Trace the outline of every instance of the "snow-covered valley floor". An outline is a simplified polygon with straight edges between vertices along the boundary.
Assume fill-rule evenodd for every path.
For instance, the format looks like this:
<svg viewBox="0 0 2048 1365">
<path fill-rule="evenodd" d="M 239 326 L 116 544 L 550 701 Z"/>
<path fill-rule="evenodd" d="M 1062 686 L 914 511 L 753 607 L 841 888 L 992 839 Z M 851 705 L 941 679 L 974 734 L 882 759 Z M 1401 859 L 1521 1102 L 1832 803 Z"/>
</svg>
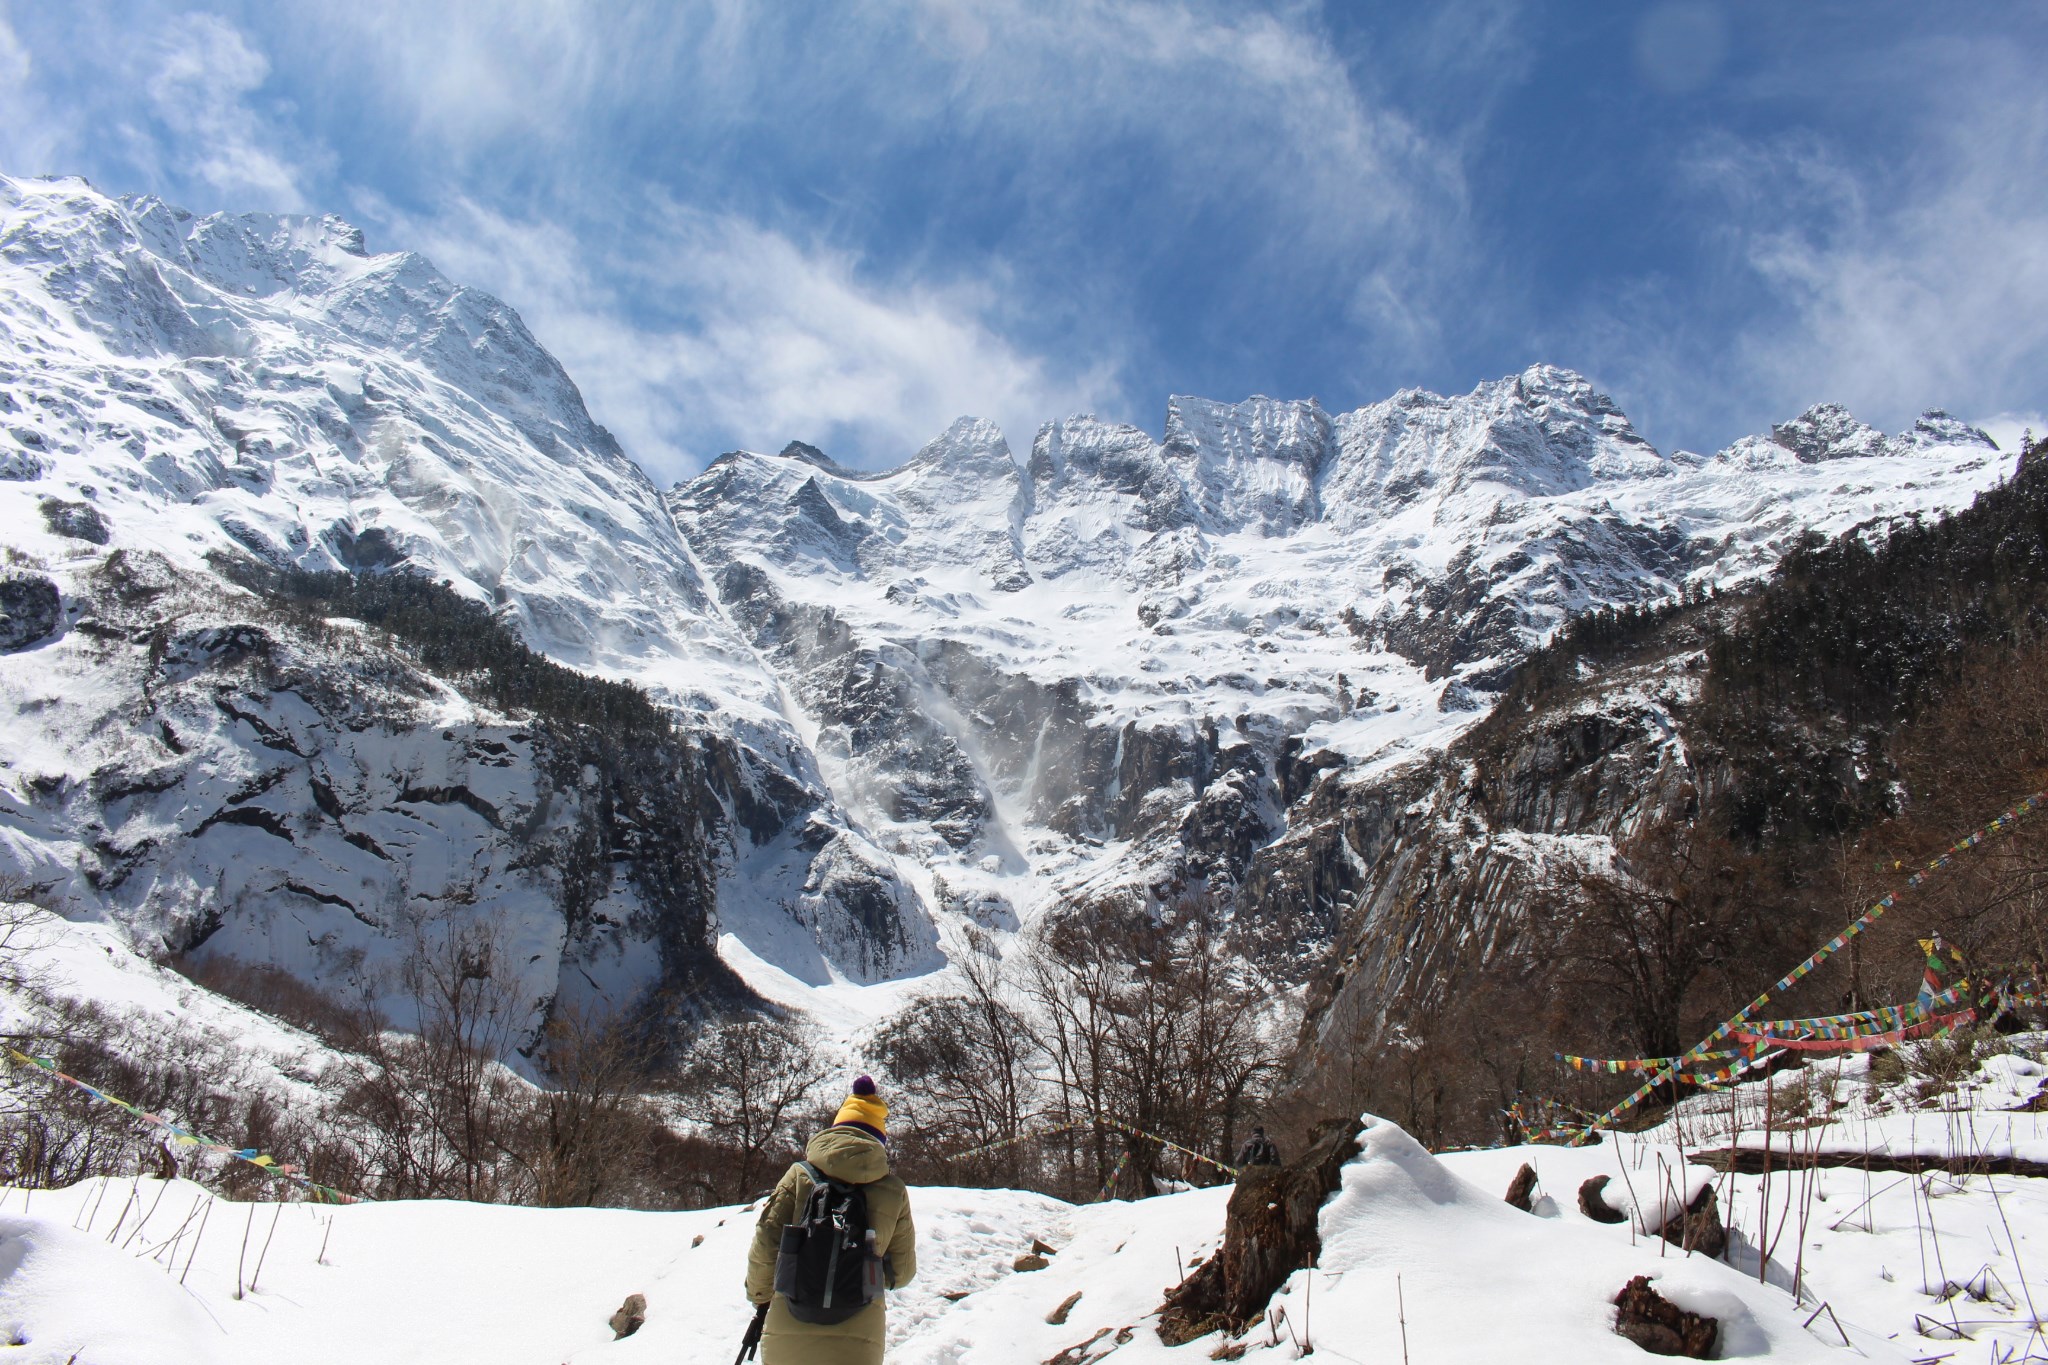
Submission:
<svg viewBox="0 0 2048 1365">
<path fill-rule="evenodd" d="M 2048 1305 L 2048 1178 L 1838 1168 L 1787 1174 L 1785 1160 L 1818 1152 L 2048 1167 L 2042 1093 L 2048 1036 L 2035 1033 L 1960 1055 L 1953 1044 L 1928 1044 L 1883 1060 L 1832 1060 L 1692 1100 L 1659 1128 L 1576 1149 L 1533 1145 L 1430 1156 L 1395 1125 L 1371 1120 L 1365 1149 L 1322 1214 L 1323 1258 L 1275 1298 L 1286 1319 L 1247 1333 L 1244 1360 L 1294 1360 L 1305 1343 L 1329 1361 L 1394 1362 L 1407 1361 L 1637 1362 L 1642 1352 L 1612 1332 L 1611 1298 L 1633 1274 L 1650 1274 L 1666 1297 L 1723 1320 L 1725 1359 L 2048 1362 L 2048 1338 L 2033 1329 Z M 255 1362 L 547 1365 L 607 1361 L 725 1365 L 748 1318 L 739 1283 L 753 1215 L 742 1208 L 673 1213 L 537 1209 L 431 1201 L 337 1206 L 230 1202 L 194 1183 L 127 1176 L 52 1190 L 0 1189 L 0 1365 L 174 1365 Z M 913 1191 L 922 1273 L 890 1306 L 891 1360 L 906 1365 L 1028 1365 L 1066 1354 L 1065 1363 L 1207 1360 L 1223 1342 L 1213 1336 L 1168 1349 L 1153 1328 L 1166 1289 L 1221 1239 L 1227 1188 L 1075 1207 L 1034 1193 L 923 1187 Z M 320 1101 L 300 1080 L 321 1058 L 319 1041 L 134 955 L 111 928 L 31 915 L 16 936 L 48 992 L 89 1002 L 137 1041 L 176 1026 L 241 1060 L 233 1086 L 289 1110 Z M 1645 1232 L 1710 1182 L 1731 1232 L 1727 1263 L 1685 1254 Z M 1722 1148 L 1761 1152 L 1769 1104 L 1773 1175 L 1722 1173 L 1689 1158 Z M 32 994 L 0 989 L 0 1022 L 19 1032 L 49 1025 Z M 1605 1202 L 1632 1217 L 1603 1225 L 1580 1213 L 1580 1185 L 1606 1174 Z M 647 1296 L 646 1327 L 615 1342 L 606 1320 L 630 1293 Z M 1523 1162 L 1540 1177 L 1532 1215 L 1501 1198 Z M 1056 1249 L 1038 1271 L 1012 1269 L 1038 1240 Z M 20 1076 L 15 1099 L 33 1105 L 47 1076 Z M 1757 1245 L 1771 1248 L 1760 1284 Z M 1078 1294 L 1061 1323 L 1046 1319 Z"/>
<path fill-rule="evenodd" d="M 1335 1361 L 1641 1361 L 1638 1347 L 1613 1334 L 1610 1300 L 1632 1274 L 1647 1274 L 1673 1302 L 1722 1319 L 1722 1358 L 1990 1362 L 2048 1358 L 2035 1306 L 2048 1303 L 2048 1180 L 1825 1170 L 1811 1184 L 1778 1171 L 1768 1197 L 1777 1237 L 1763 1284 L 1754 1271 L 1764 1179 L 1683 1164 L 1671 1129 L 1583 1148 L 1527 1147 L 1430 1156 L 1394 1125 L 1375 1121 L 1322 1217 L 1322 1266 L 1297 1273 L 1275 1301 L 1285 1319 L 1246 1335 L 1244 1360 L 1294 1360 L 1304 1351 Z M 326 1206 L 231 1203 L 190 1183 L 138 1178 L 0 1195 L 0 1334 L 4 1359 L 53 1365 L 184 1365 L 189 1362 L 397 1363 L 727 1362 L 749 1317 L 738 1286 L 753 1216 L 743 1208 L 674 1213 L 535 1209 L 434 1202 Z M 1164 1289 L 1220 1239 L 1227 1188 L 1079 1207 L 1023 1192 L 923 1187 L 913 1191 L 922 1269 L 917 1283 L 891 1298 L 891 1361 L 928 1365 L 1045 1361 L 1091 1341 L 1067 1361 L 1205 1360 L 1224 1342 L 1215 1336 L 1167 1349 L 1152 1329 Z M 1578 1184 L 1608 1174 L 1610 1203 L 1648 1210 L 1714 1180 L 1734 1227 L 1728 1264 L 1682 1252 L 1641 1232 L 1642 1216 L 1603 1226 L 1579 1213 Z M 1524 1160 L 1541 1176 L 1534 1215 L 1511 1209 L 1500 1196 Z M 633 1292 L 647 1296 L 645 1328 L 615 1342 L 606 1318 Z M 1011 1269 L 1037 1238 L 1057 1248 L 1042 1271 Z M 1919 1139 L 1964 1129 L 1926 1114 L 1910 1119 Z M 2020 1134 L 2032 1134 L 2038 1114 L 2000 1114 Z M 1810 1207 L 1800 1256 L 1799 1208 Z M 1046 1320 L 1078 1294 L 1062 1323 Z"/>
</svg>

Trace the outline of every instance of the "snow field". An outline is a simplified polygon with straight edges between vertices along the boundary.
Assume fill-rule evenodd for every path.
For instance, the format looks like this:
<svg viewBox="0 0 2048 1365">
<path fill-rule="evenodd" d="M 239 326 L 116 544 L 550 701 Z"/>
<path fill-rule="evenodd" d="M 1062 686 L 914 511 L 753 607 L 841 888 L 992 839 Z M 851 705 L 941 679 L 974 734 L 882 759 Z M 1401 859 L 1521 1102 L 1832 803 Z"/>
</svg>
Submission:
<svg viewBox="0 0 2048 1365">
<path fill-rule="evenodd" d="M 7 1191 L 0 1201 L 0 1327 L 23 1341 L 9 1359 L 63 1365 L 75 1351 L 95 1365 L 411 1362 L 559 1365 L 636 1360 L 725 1365 L 749 1317 L 740 1289 L 752 1208 L 676 1213 L 533 1209 L 432 1202 L 333 1207 L 234 1204 L 188 1182 L 93 1180 L 63 1191 Z M 1640 1362 L 1643 1353 L 1611 1332 L 1611 1298 L 1633 1274 L 1647 1274 L 1672 1301 L 1722 1319 L 1723 1358 L 1824 1362 L 1852 1357 L 1903 1362 L 1954 1348 L 1911 1333 L 1930 1300 L 1912 1284 L 1913 1221 L 1886 1195 L 1870 1206 L 1871 1233 L 1852 1208 L 1862 1172 L 1827 1172 L 1828 1216 L 1854 1215 L 1839 1233 L 1810 1229 L 1807 1300 L 1796 1306 L 1775 1263 L 1768 1281 L 1576 1212 L 1577 1182 L 1605 1171 L 1625 1204 L 1624 1165 L 1640 1191 L 1655 1177 L 1654 1144 L 1496 1150 L 1434 1158 L 1396 1126 L 1374 1120 L 1323 1217 L 1323 1265 L 1297 1273 L 1274 1300 L 1281 1319 L 1244 1337 L 1245 1360 L 1297 1360 L 1299 1342 L 1336 1361 L 1400 1360 L 1417 1361 Z M 889 1359 L 909 1365 L 976 1365 L 1043 1360 L 1091 1341 L 1082 1359 L 1206 1361 L 1221 1337 L 1165 1348 L 1150 1317 L 1180 1270 L 1216 1247 L 1228 1189 L 1077 1207 L 1027 1192 L 915 1188 L 920 1280 L 891 1298 Z M 1974 1273 L 1989 1189 L 1937 1191 L 1946 1255 Z M 2048 1221 L 2048 1197 L 2008 1180 L 1999 1193 L 2023 1255 Z M 1983 1340 L 2024 1348 L 2025 1327 L 1996 1307 L 1961 1299 L 1955 1317 Z M 1536 1162 L 1549 1196 L 1533 1217 L 1506 1206 L 1499 1192 L 1523 1159 Z M 647 1325 L 632 1338 L 614 1342 L 605 1319 L 633 1291 L 647 1296 Z M 1997 1289 L 2028 1293 L 2019 1265 L 1988 1253 Z M 1041 1272 L 1010 1269 L 1037 1238 L 1057 1248 Z M 1845 1348 L 1824 1313 L 1811 1330 L 1801 1324 L 1826 1299 L 1853 1344 Z M 1755 1178 L 1733 1177 L 1736 1207 L 1750 1197 Z M 1078 1292 L 1062 1324 L 1046 1319 Z M 1998 1316 L 2000 1337 L 1974 1324 Z"/>
</svg>

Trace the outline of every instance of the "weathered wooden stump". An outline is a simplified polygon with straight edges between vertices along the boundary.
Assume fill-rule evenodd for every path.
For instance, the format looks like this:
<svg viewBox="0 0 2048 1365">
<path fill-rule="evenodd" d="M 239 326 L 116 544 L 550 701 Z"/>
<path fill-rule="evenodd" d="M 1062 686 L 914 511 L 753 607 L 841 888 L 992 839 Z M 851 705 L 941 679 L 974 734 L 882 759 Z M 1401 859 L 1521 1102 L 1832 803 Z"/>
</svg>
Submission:
<svg viewBox="0 0 2048 1365">
<path fill-rule="evenodd" d="M 1651 1353 L 1702 1359 L 1712 1359 L 1718 1339 L 1718 1320 L 1679 1309 L 1650 1288 L 1648 1276 L 1639 1275 L 1631 1279 L 1616 1298 L 1617 1313 L 1614 1331 Z"/>
<path fill-rule="evenodd" d="M 1625 1221 L 1626 1215 L 1606 1203 L 1604 1199 L 1604 1190 L 1610 1179 L 1609 1175 L 1601 1174 L 1588 1179 L 1579 1187 L 1578 1198 L 1579 1208 L 1583 1215 L 1594 1221 L 1606 1224 L 1615 1224 Z"/>
<path fill-rule="evenodd" d="M 1505 1202 L 1524 1212 L 1533 1212 L 1533 1195 L 1537 1180 L 1537 1173 L 1531 1164 L 1523 1163 L 1513 1178 L 1505 1196 Z"/>
<path fill-rule="evenodd" d="M 1683 1213 L 1668 1220 L 1656 1234 L 1687 1251 L 1696 1252 L 1718 1259 L 1725 1253 L 1727 1246 L 1727 1232 L 1718 1211 L 1718 1202 L 1715 1187 L 1709 1183 L 1703 1187 Z"/>
<path fill-rule="evenodd" d="M 1321 1250 L 1317 1216 L 1324 1202 L 1339 1185 L 1343 1165 L 1359 1152 L 1357 1119 L 1345 1118 L 1320 1124 L 1309 1148 L 1292 1165 L 1247 1167 L 1241 1172 L 1226 1211 L 1225 1234 L 1221 1248 L 1167 1295 L 1157 1331 L 1167 1345 L 1178 1345 L 1215 1330 L 1241 1331 L 1261 1316 L 1274 1292 L 1295 1270 L 1315 1264 Z"/>
</svg>

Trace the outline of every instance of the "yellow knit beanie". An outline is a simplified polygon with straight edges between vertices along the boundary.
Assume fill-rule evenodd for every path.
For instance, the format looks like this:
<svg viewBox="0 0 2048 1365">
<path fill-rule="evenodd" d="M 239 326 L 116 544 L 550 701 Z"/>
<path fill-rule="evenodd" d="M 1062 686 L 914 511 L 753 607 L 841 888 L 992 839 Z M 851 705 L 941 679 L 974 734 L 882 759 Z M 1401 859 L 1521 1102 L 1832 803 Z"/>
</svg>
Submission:
<svg viewBox="0 0 2048 1365">
<path fill-rule="evenodd" d="M 885 1140 L 888 1105 L 877 1095 L 875 1083 L 868 1075 L 860 1075 L 853 1083 L 852 1092 L 840 1107 L 834 1119 L 834 1125 L 856 1125 Z"/>
</svg>

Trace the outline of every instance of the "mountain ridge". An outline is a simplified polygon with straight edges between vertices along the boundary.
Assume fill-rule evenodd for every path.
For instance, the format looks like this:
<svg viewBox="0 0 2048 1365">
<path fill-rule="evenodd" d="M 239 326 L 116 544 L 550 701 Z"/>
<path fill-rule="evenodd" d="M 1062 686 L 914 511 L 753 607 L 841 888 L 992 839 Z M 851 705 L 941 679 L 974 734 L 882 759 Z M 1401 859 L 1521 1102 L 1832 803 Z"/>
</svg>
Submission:
<svg viewBox="0 0 2048 1365">
<path fill-rule="evenodd" d="M 800 441 L 775 454 L 734 451 L 663 492 L 589 415 L 570 378 L 502 302 L 452 283 L 412 253 L 368 255 L 360 233 L 333 217 L 185 215 L 151 198 L 111 199 L 75 181 L 0 181 L 0 494 L 19 568 L 61 597 L 60 625 L 0 658 L 0 698 L 15 707 L 18 755 L 6 811 L 10 855 L 53 876 L 80 914 L 113 914 L 145 937 L 168 932 L 145 892 L 115 904 L 81 877 L 95 839 L 136 849 L 143 825 L 192 831 L 218 812 L 172 808 L 187 787 L 45 810 L 34 782 L 91 784 L 100 770 L 174 762 L 145 728 L 154 673 L 85 707 L 51 708 L 37 665 L 84 657 L 107 558 L 160 556 L 185 598 L 202 598 L 218 554 L 313 572 L 417 573 L 484 607 L 543 657 L 642 688 L 675 713 L 712 774 L 699 862 L 716 951 L 760 995 L 855 1028 L 902 997 L 971 926 L 1010 933 L 1052 910 L 1205 883 L 1230 892 L 1330 772 L 1385 769 L 1437 751 L 1478 719 L 1512 667 L 1575 610 L 1652 601 L 1757 575 L 1802 533 L 1953 506 L 2001 475 L 2004 458 L 1984 435 L 1940 413 L 1891 438 L 1826 405 L 1712 456 L 1658 452 L 1586 377 L 1542 364 L 1450 397 L 1413 390 L 1334 416 L 1313 400 L 1171 398 L 1159 435 L 1084 415 L 1046 422 L 1021 454 L 991 422 L 963 417 L 893 470 L 851 470 Z M 275 924 L 324 914 L 291 888 L 329 886 L 339 851 L 247 881 L 222 913 Z M 237 822 L 220 820 L 139 853 L 146 877 L 202 900 L 226 868 L 193 851 Z M 660 937 L 626 878 L 594 903 L 624 964 Z M 533 994 L 644 992 L 660 978 L 636 968 L 603 987 L 543 950 Z M 228 727 L 213 758 L 262 772 L 260 734 Z M 511 868 L 526 836 L 480 829 L 462 837 Z M 440 925 L 485 912 L 430 895 L 408 911 Z M 314 726 L 339 763 L 357 742 L 339 710 Z M 360 924 L 334 940 L 374 962 L 395 951 Z M 481 759 L 403 747 L 393 761 L 467 770 Z M 230 631 L 261 606 L 223 596 L 205 628 Z M 1306 962 L 1324 931 L 1309 929 L 1283 956 Z M 345 668 L 331 642 L 284 642 Z M 124 629 L 181 635 L 143 612 Z"/>
</svg>

